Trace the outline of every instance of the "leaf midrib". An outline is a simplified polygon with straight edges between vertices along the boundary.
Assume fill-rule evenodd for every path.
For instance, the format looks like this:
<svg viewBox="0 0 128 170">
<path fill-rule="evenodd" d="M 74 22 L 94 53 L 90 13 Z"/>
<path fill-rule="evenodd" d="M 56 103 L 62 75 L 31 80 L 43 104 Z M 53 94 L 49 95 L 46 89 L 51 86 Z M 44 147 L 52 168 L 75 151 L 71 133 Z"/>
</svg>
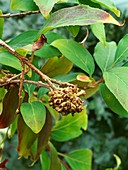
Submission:
<svg viewBox="0 0 128 170">
<path fill-rule="evenodd" d="M 65 125 L 58 128 L 55 127 L 52 131 L 54 131 L 62 129 L 67 127 L 73 124 L 80 119 L 81 119 L 81 116 L 79 117 L 73 121 Z M 60 121 L 60 123 L 61 123 L 61 122 Z"/>
</svg>

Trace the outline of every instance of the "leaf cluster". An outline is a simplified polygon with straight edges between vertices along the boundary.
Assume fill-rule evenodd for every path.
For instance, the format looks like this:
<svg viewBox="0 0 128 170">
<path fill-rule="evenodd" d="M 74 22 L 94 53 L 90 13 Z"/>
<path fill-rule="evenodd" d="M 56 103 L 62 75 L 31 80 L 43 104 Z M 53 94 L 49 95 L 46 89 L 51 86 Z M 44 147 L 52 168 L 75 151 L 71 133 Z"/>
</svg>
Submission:
<svg viewBox="0 0 128 170">
<path fill-rule="evenodd" d="M 54 91 L 59 83 L 60 87 L 70 86 L 77 86 L 80 90 L 84 90 L 87 94 L 81 99 L 85 100 L 92 96 L 99 90 L 104 101 L 112 111 L 121 116 L 128 118 L 128 106 L 127 102 L 128 98 L 127 90 L 128 86 L 127 73 L 128 75 L 127 59 L 128 49 L 127 47 L 128 35 L 125 35 L 117 45 L 116 42 L 107 42 L 106 40 L 104 23 L 114 24 L 118 26 L 123 26 L 116 19 L 102 8 L 103 7 L 113 12 L 119 18 L 120 12 L 111 1 L 90 0 L 92 2 L 76 1 L 55 0 L 51 3 L 50 1 L 34 0 L 29 1 L 23 0 L 12 0 L 10 6 L 12 10 L 30 11 L 39 10 L 40 14 L 43 18 L 44 23 L 39 30 L 28 30 L 14 37 L 6 43 L 1 40 L 0 57 L 1 70 L 0 71 L 0 112 L 0 128 L 9 128 L 10 134 L 8 133 L 11 138 L 16 132 L 18 136 L 17 150 L 20 157 L 24 156 L 26 158 L 30 157 L 34 164 L 40 157 L 41 166 L 42 170 L 63 170 L 68 169 L 79 170 L 91 170 L 92 164 L 92 145 L 96 145 L 94 141 L 89 150 L 84 148 L 75 150 L 68 153 L 62 153 L 58 151 L 51 141 L 62 142 L 66 142 L 78 137 L 87 129 L 88 121 L 88 117 L 86 113 L 86 107 L 79 113 L 75 112 L 74 116 L 70 113 L 64 117 L 50 106 L 48 93 L 49 89 Z M 91 30 L 100 42 L 96 44 L 93 55 L 85 47 L 85 42 L 87 37 L 80 43 L 76 42 L 74 38 L 79 34 L 80 27 L 91 25 Z M 4 24 L 4 16 L 0 11 L 0 38 L 2 39 Z M 59 34 L 60 27 L 65 27 L 69 33 L 71 38 L 69 39 Z M 95 79 L 95 67 L 96 63 L 101 70 L 101 75 L 100 80 Z M 48 39 L 46 43 L 41 44 L 40 40 L 42 36 Z M 119 159 L 116 155 L 117 165 L 114 169 L 118 169 L 120 165 Z M 79 68 L 81 72 L 72 72 L 74 66 Z M 99 157 L 96 161 L 102 162 Z M 58 34 L 53 30 L 58 29 Z M 104 136 L 109 138 L 109 135 Z M 33 49 L 35 44 L 35 49 Z"/>
</svg>

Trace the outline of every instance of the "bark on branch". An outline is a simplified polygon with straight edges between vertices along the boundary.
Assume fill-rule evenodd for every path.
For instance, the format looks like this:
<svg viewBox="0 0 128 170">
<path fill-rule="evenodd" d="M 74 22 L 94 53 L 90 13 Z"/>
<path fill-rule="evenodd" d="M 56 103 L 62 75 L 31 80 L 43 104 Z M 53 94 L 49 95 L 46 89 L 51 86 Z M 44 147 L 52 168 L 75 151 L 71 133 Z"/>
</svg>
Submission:
<svg viewBox="0 0 128 170">
<path fill-rule="evenodd" d="M 19 13 L 13 14 L 9 13 L 0 15 L 0 18 L 4 18 L 17 17 L 23 17 L 27 15 L 35 14 L 39 14 L 41 12 L 38 10 L 34 11 L 30 11 Z"/>
</svg>

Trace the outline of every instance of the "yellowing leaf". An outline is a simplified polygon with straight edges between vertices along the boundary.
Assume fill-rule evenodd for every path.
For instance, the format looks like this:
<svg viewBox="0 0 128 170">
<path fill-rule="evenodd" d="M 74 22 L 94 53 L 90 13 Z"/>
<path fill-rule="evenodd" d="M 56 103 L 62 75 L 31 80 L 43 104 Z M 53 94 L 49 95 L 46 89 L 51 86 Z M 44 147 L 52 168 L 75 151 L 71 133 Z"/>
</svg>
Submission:
<svg viewBox="0 0 128 170">
<path fill-rule="evenodd" d="M 19 89 L 20 88 L 17 87 L 9 89 L 5 96 L 3 100 L 3 108 L 2 112 L 0 116 L 0 128 L 5 128 L 7 127 L 15 120 L 16 116 L 16 110 L 18 106 L 18 95 Z"/>
<path fill-rule="evenodd" d="M 51 0 L 53 1 L 49 0 L 34 0 L 34 1 L 39 8 L 43 16 L 47 18 L 49 15 L 49 14 L 52 9 L 54 5 L 55 4 L 60 0 Z"/>
<path fill-rule="evenodd" d="M 54 57 L 48 60 L 45 64 L 41 69 L 42 72 L 50 77 L 53 77 L 61 74 L 65 74 L 69 72 L 73 66 L 73 65 L 74 64 L 65 57 L 63 56 L 59 58 L 58 57 Z"/>
<path fill-rule="evenodd" d="M 89 25 L 99 23 L 111 23 L 120 26 L 124 25 L 122 24 L 121 24 L 108 13 L 102 10 L 97 8 L 93 8 L 89 6 L 85 5 L 79 5 L 71 7 L 61 9 L 51 15 L 47 21 L 44 24 L 38 34 L 36 38 L 37 40 L 41 34 L 45 34 L 46 32 L 55 28 L 63 27 L 68 26 L 72 26 L 77 25 L 81 26 L 85 25 Z"/>
<path fill-rule="evenodd" d="M 83 74 L 79 74 L 79 76 L 78 74 L 76 79 L 83 82 L 88 82 L 89 83 L 93 81 L 87 76 Z"/>
</svg>

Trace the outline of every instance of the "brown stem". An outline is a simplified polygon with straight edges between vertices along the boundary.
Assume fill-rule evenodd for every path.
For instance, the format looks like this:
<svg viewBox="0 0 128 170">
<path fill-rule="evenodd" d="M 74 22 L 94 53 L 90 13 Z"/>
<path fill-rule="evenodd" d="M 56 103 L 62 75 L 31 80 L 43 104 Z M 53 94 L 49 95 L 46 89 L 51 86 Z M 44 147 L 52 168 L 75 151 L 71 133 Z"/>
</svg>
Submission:
<svg viewBox="0 0 128 170">
<path fill-rule="evenodd" d="M 4 41 L 0 40 L 0 46 L 2 46 L 6 49 L 12 54 L 18 58 L 19 60 L 20 61 L 21 61 L 25 64 L 40 76 L 42 79 L 43 80 L 48 83 L 50 90 L 54 90 L 56 88 L 54 84 L 53 83 L 57 84 L 61 86 L 76 86 L 67 82 L 64 82 L 58 81 L 54 79 L 49 78 L 48 76 L 44 74 L 37 68 L 31 63 L 30 63 L 28 59 L 24 57 L 17 53 L 14 49 L 7 45 Z M 83 89 L 85 90 L 87 89 L 96 87 L 97 85 L 105 81 L 104 80 L 102 77 L 100 80 L 94 83 L 84 87 L 78 87 Z"/>
<path fill-rule="evenodd" d="M 104 80 L 102 77 L 101 79 L 92 84 L 89 85 L 85 87 L 83 87 L 84 90 L 92 88 L 94 88 L 99 84 L 105 81 Z"/>
<path fill-rule="evenodd" d="M 42 87 L 50 89 L 48 88 L 50 88 L 49 85 L 46 84 L 40 81 L 37 82 L 29 80 L 24 80 L 23 83 L 26 84 L 32 84 L 37 86 L 38 87 Z M 9 81 L 8 80 L 4 83 L 0 84 L 0 87 L 7 86 L 5 85 L 12 84 L 17 84 L 18 83 L 19 85 L 20 81 L 21 80 L 13 80 L 13 79 Z"/>
<path fill-rule="evenodd" d="M 41 12 L 38 10 L 34 11 L 30 11 L 19 13 L 13 14 L 9 13 L 1 15 L 0 14 L 0 18 L 4 18 L 17 17 L 22 17 L 28 15 L 35 14 L 39 14 Z"/>
<path fill-rule="evenodd" d="M 46 75 L 44 74 L 32 64 L 28 61 L 28 59 L 22 56 L 18 53 L 12 48 L 5 43 L 4 41 L 0 40 L 0 45 L 4 47 L 6 49 L 12 54 L 18 58 L 19 60 L 20 61 L 21 61 L 25 64 L 30 68 L 34 70 L 39 76 L 40 74 L 40 76 L 44 81 L 48 83 L 51 88 L 51 89 L 55 89 L 55 87 L 53 83 L 52 83 L 50 78 Z"/>
<path fill-rule="evenodd" d="M 64 161 L 59 158 L 60 162 L 64 165 L 67 170 L 72 170 L 70 168 Z"/>
<path fill-rule="evenodd" d="M 20 83 L 18 97 L 19 95 L 19 102 L 17 110 L 18 113 L 21 105 L 22 95 L 23 85 L 25 72 L 24 65 L 24 63 L 21 59 L 20 63 L 21 61 L 22 70 L 20 78 Z"/>
</svg>

